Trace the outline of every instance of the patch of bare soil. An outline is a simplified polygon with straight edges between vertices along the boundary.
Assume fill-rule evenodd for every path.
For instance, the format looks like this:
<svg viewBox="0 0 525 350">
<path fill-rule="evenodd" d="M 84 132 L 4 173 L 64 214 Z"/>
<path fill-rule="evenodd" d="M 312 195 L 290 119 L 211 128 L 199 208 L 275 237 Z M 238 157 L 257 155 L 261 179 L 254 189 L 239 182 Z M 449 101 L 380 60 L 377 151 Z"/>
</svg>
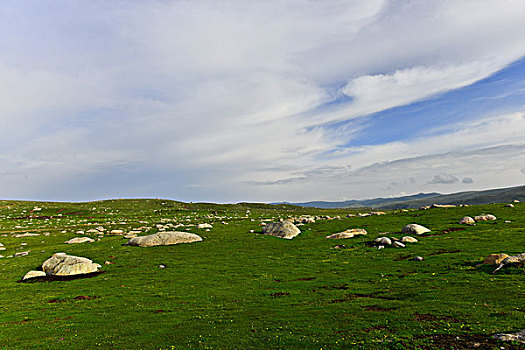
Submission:
<svg viewBox="0 0 525 350">
<path fill-rule="evenodd" d="M 373 305 L 371 306 L 361 306 L 364 310 L 369 311 L 387 312 L 392 311 L 398 308 L 386 308 L 378 306 Z"/>
</svg>

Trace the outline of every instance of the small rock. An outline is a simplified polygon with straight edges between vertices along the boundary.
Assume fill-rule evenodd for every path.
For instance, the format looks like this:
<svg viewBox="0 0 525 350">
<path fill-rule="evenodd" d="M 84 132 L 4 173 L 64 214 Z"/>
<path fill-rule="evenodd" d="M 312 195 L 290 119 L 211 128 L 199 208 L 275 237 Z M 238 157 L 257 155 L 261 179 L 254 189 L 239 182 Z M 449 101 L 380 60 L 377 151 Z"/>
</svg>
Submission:
<svg viewBox="0 0 525 350">
<path fill-rule="evenodd" d="M 475 225 L 475 220 L 471 217 L 470 216 L 466 216 L 461 219 L 460 218 L 459 224 Z"/>
<path fill-rule="evenodd" d="M 28 237 L 39 236 L 39 234 L 33 233 L 24 233 L 22 234 L 16 234 L 12 236 L 16 238 Z"/>
<path fill-rule="evenodd" d="M 14 254 L 14 257 L 19 257 L 26 256 L 30 253 L 27 251 L 23 252 L 19 252 Z"/>
<path fill-rule="evenodd" d="M 113 229 L 115 230 L 111 230 L 110 233 L 111 234 L 117 235 L 121 235 L 124 234 L 124 231 L 119 229 Z"/>
<path fill-rule="evenodd" d="M 420 235 L 424 233 L 430 232 L 431 230 L 421 225 L 417 224 L 409 224 L 402 228 L 402 233 L 407 233 Z"/>
<path fill-rule="evenodd" d="M 33 278 L 44 277 L 46 276 L 46 273 L 43 271 L 41 271 L 31 270 L 23 276 L 22 280 L 25 280 Z"/>
<path fill-rule="evenodd" d="M 411 259 L 413 261 L 423 261 L 424 259 L 424 258 L 420 256 L 417 256 Z"/>
<path fill-rule="evenodd" d="M 394 247 L 399 247 L 404 248 L 405 246 L 406 245 L 398 241 L 395 241 L 393 244 Z"/>
<path fill-rule="evenodd" d="M 367 231 L 363 229 L 348 229 L 348 230 L 326 236 L 326 238 L 333 239 L 345 239 L 352 238 L 356 235 L 367 235 Z"/>
<path fill-rule="evenodd" d="M 497 339 L 502 341 L 513 342 L 519 342 L 525 344 L 525 329 L 515 333 L 505 333 L 495 334 L 493 337 Z"/>
<path fill-rule="evenodd" d="M 109 261 L 105 261 L 104 263 L 105 265 L 109 265 L 114 264 L 113 262 Z"/>
<path fill-rule="evenodd" d="M 516 199 L 512 201 L 514 202 L 512 203 L 520 203 L 520 201 Z"/>
<path fill-rule="evenodd" d="M 391 239 L 387 237 L 379 237 L 375 239 L 374 242 L 383 245 L 391 245 L 392 243 Z"/>
<path fill-rule="evenodd" d="M 78 244 L 87 242 L 90 243 L 94 241 L 94 240 L 88 237 L 75 237 L 63 243 L 70 244 Z"/>
<path fill-rule="evenodd" d="M 212 228 L 214 227 L 210 224 L 206 223 L 201 223 L 203 224 L 198 224 L 197 227 L 199 229 L 207 229 Z"/>
<path fill-rule="evenodd" d="M 403 238 L 402 236 L 401 242 L 406 243 L 417 243 L 418 241 L 417 239 L 411 236 L 404 236 Z"/>
<path fill-rule="evenodd" d="M 508 204 L 506 204 L 505 207 L 514 208 L 514 205 L 510 203 Z"/>
<path fill-rule="evenodd" d="M 499 264 L 505 259 L 509 257 L 510 256 L 504 253 L 500 253 L 498 254 L 492 254 L 488 255 L 485 259 L 481 264 Z"/>
<path fill-rule="evenodd" d="M 163 264 L 161 264 L 157 267 L 161 269 L 163 269 L 167 267 Z"/>
</svg>

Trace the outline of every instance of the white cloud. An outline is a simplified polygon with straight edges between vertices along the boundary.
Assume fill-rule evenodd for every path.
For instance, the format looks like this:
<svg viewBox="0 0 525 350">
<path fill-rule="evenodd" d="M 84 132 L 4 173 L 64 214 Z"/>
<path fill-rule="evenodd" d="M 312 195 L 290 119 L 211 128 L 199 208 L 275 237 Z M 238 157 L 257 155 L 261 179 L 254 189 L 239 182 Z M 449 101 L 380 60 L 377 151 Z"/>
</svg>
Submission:
<svg viewBox="0 0 525 350">
<path fill-rule="evenodd" d="M 117 193 L 158 193 L 182 199 L 245 200 L 295 200 L 302 196 L 339 196 L 341 189 L 330 180 L 344 181 L 348 175 L 375 163 L 524 142 L 523 114 L 487 119 L 465 125 L 438 138 L 392 143 L 370 147 L 337 149 L 349 134 L 322 127 L 323 123 L 345 120 L 424 99 L 478 81 L 525 55 L 525 9 L 522 1 L 507 1 L 505 6 L 489 1 L 441 2 L 375 1 L 285 2 L 226 2 L 120 2 L 92 1 L 88 7 L 69 3 L 65 9 L 48 0 L 36 6 L 5 1 L 0 7 L 6 19 L 0 26 L 0 93 L 4 98 L 0 108 L 0 140 L 5 174 L 24 174 L 40 181 L 25 181 L 23 176 L 3 175 L 0 188 L 8 196 L 35 196 L 61 191 L 54 177 L 81 187 L 87 173 L 113 183 Z M 445 164 L 433 165 L 437 168 L 407 184 L 411 166 L 392 175 L 393 179 L 380 178 L 358 179 L 359 197 L 388 181 L 410 189 L 423 185 L 439 171 L 465 177 L 466 171 L 454 172 Z M 151 175 L 159 184 L 122 181 L 122 171 L 134 175 L 136 171 Z M 326 106 L 343 92 L 354 99 L 348 103 Z M 289 187 L 273 190 L 255 183 L 283 183 Z M 311 193 L 311 179 L 322 179 Z M 79 194 L 73 189 L 63 196 Z"/>
<path fill-rule="evenodd" d="M 458 178 L 453 175 L 444 173 L 440 174 L 434 175 L 433 179 L 428 182 L 430 184 L 453 184 L 459 182 Z"/>
</svg>

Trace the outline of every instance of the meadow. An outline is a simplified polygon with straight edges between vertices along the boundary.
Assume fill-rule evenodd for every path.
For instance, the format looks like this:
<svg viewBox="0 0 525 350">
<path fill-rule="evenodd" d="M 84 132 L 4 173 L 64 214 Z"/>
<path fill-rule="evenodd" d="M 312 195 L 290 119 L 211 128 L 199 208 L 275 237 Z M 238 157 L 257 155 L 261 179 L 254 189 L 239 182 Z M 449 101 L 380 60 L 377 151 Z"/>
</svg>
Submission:
<svg viewBox="0 0 525 350">
<path fill-rule="evenodd" d="M 345 217 L 367 210 L 301 208 L 289 205 L 184 203 L 158 199 L 112 200 L 83 203 L 0 201 L 0 242 L 5 246 L 0 261 L 0 349 L 171 349 L 188 348 L 211 349 L 354 349 L 471 349 L 523 349 L 519 343 L 504 343 L 490 337 L 495 333 L 519 331 L 525 327 L 525 276 L 523 266 L 508 266 L 493 274 L 494 265 L 477 266 L 490 253 L 520 254 L 525 252 L 525 203 L 516 203 L 513 209 L 502 204 L 406 211 L 387 211 L 385 215 Z M 86 257 L 102 265 L 101 273 L 81 278 L 20 281 L 26 272 L 36 269 L 56 251 Z M 204 238 L 202 242 L 145 248 L 124 246 L 127 241 L 121 234 L 110 234 L 110 230 L 141 231 L 140 235 L 176 230 L 195 233 Z M 261 223 L 302 216 L 317 216 L 315 222 L 299 226 L 302 233 L 291 241 L 261 234 Z M 409 223 L 418 223 L 432 230 L 404 248 L 386 247 L 380 250 L 369 242 L 389 231 L 388 237 L 402 237 L 399 231 Z M 352 228 L 368 230 L 368 235 L 333 241 L 325 236 Z M 457 224 L 461 217 L 483 214 L 494 214 L 498 219 L 469 226 Z M 72 245 L 64 244 L 67 239 L 81 236 L 93 237 L 95 242 Z M 208 230 L 197 228 L 199 223 L 209 223 L 214 227 Z M 25 233 L 35 233 L 39 236 L 14 237 Z M 96 227 L 104 227 L 104 234 L 94 233 Z M 412 261 L 415 256 L 422 256 L 424 261 Z M 21 252 L 29 252 L 26 256 L 13 256 Z"/>
</svg>

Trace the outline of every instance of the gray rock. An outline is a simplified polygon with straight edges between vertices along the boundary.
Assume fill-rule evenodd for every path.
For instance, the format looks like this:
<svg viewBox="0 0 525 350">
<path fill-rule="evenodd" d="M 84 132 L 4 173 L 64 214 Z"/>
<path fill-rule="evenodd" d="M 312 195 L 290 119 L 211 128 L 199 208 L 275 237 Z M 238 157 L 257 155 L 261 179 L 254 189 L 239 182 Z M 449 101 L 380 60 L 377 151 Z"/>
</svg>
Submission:
<svg viewBox="0 0 525 350">
<path fill-rule="evenodd" d="M 417 256 L 411 259 L 413 261 L 423 261 L 424 259 L 424 258 L 420 256 Z"/>
<path fill-rule="evenodd" d="M 415 238 L 410 236 L 404 236 L 403 238 L 402 236 L 401 242 L 406 243 L 416 243 L 419 241 Z"/>
<path fill-rule="evenodd" d="M 392 243 L 391 239 L 387 237 L 379 237 L 375 239 L 374 242 L 383 245 L 391 245 Z"/>
<path fill-rule="evenodd" d="M 466 216 L 461 219 L 460 218 L 459 224 L 473 225 L 475 224 L 475 220 L 471 217 L 470 216 Z"/>
<path fill-rule="evenodd" d="M 23 280 L 24 280 L 41 277 L 45 277 L 46 275 L 47 274 L 43 271 L 40 271 L 32 270 L 27 273 L 26 273 L 22 279 Z"/>
<path fill-rule="evenodd" d="M 509 342 L 519 342 L 525 344 L 525 329 L 515 333 L 502 333 L 493 335 L 493 337 L 499 340 Z"/>
<path fill-rule="evenodd" d="M 88 237 L 76 237 L 64 242 L 67 244 L 78 244 L 87 242 L 90 243 L 94 241 L 94 240 Z"/>
<path fill-rule="evenodd" d="M 493 221 L 497 219 L 494 215 L 488 214 L 483 214 L 478 216 L 477 216 L 474 218 L 476 222 L 485 221 Z"/>
<path fill-rule="evenodd" d="M 406 245 L 398 241 L 394 241 L 396 242 L 393 242 L 393 246 L 396 247 L 404 248 L 405 246 Z"/>
<path fill-rule="evenodd" d="M 402 228 L 402 233 L 415 234 L 420 235 L 424 233 L 430 232 L 431 230 L 421 225 L 417 224 L 409 224 Z"/>
<path fill-rule="evenodd" d="M 167 232 L 160 232 L 150 235 L 135 237 L 130 239 L 125 245 L 132 246 L 149 247 L 154 246 L 167 245 L 171 245 L 183 243 L 190 243 L 202 241 L 201 237 L 195 234 L 187 232 L 182 232 L 174 231 L 170 232 L 166 231 Z"/>
<path fill-rule="evenodd" d="M 95 263 L 91 260 L 86 258 L 68 255 L 64 253 L 55 253 L 54 255 L 45 261 L 42 265 L 43 270 L 47 275 L 62 276 L 66 276 L 84 274 L 92 273 L 97 271 L 102 265 Z"/>
<path fill-rule="evenodd" d="M 287 221 L 269 223 L 263 227 L 262 232 L 264 234 L 270 235 L 281 238 L 290 239 L 295 237 L 302 232 L 290 221 L 286 220 Z"/>
<path fill-rule="evenodd" d="M 352 238 L 357 235 L 367 235 L 367 231 L 363 229 L 349 229 L 342 232 L 337 233 L 326 236 L 326 238 L 333 239 L 343 239 Z"/>
</svg>

